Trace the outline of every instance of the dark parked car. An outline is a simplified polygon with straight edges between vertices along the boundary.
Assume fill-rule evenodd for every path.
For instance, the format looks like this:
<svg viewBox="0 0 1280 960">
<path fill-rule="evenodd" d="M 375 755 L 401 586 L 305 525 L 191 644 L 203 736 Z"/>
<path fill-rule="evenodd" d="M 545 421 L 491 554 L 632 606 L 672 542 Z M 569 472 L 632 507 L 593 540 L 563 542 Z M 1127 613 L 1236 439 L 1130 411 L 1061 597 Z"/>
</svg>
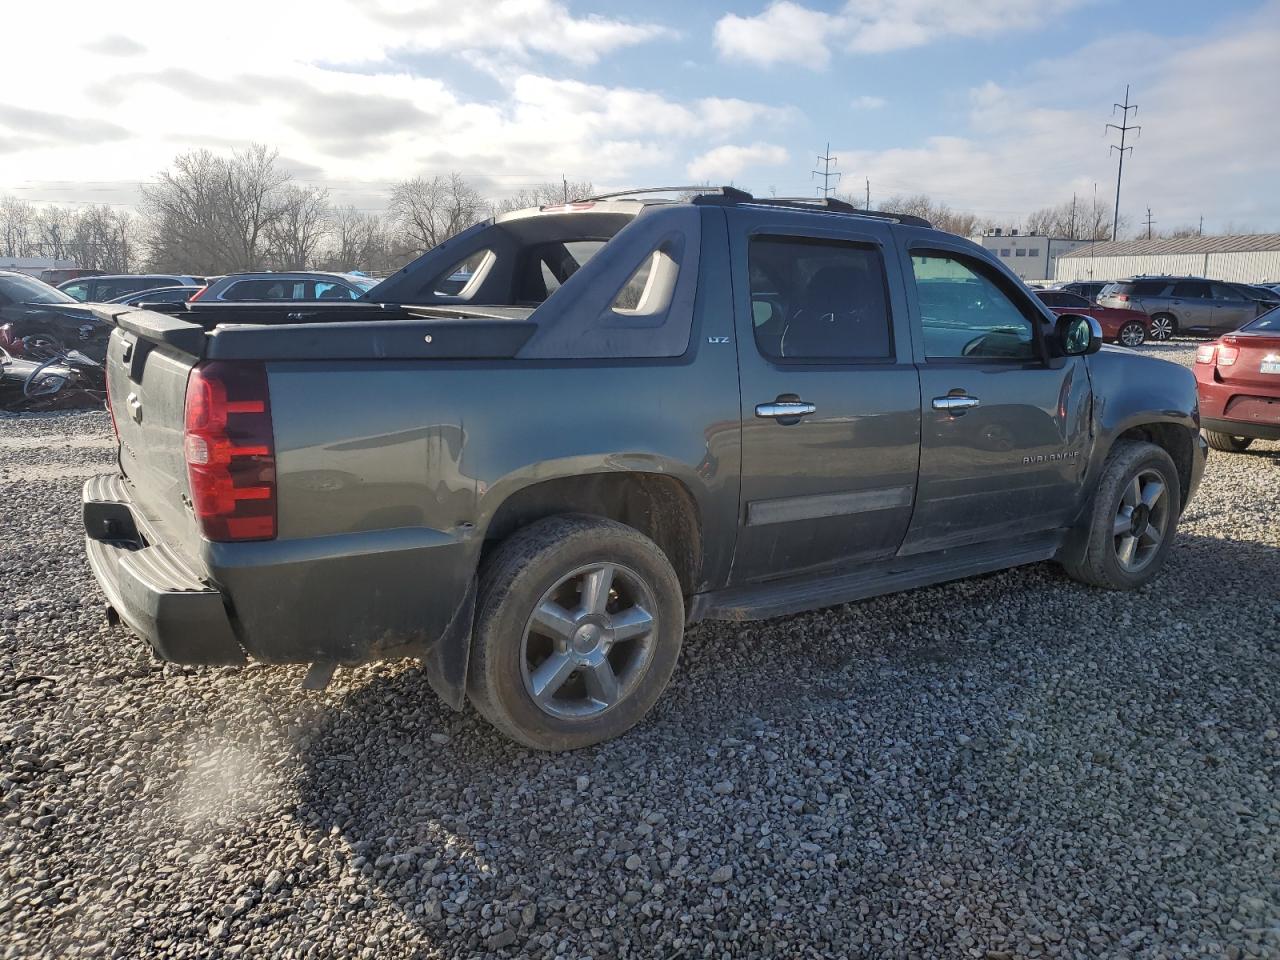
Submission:
<svg viewBox="0 0 1280 960">
<path fill-rule="evenodd" d="M 129 294 L 156 288 L 181 285 L 200 286 L 203 282 L 202 278 L 180 275 L 147 274 L 143 275 L 102 275 L 71 280 L 59 285 L 59 289 L 79 302 L 110 302 Z"/>
<path fill-rule="evenodd" d="M 375 279 L 359 275 L 317 272 L 280 272 L 264 273 L 229 274 L 211 281 L 206 289 L 194 299 L 202 301 L 298 301 L 357 300 L 378 283 Z"/>
<path fill-rule="evenodd" d="M 90 479 L 82 497 L 89 560 L 113 611 L 167 659 L 187 663 L 310 662 L 309 684 L 323 686 L 335 666 L 404 655 L 422 657 L 430 683 L 455 708 L 468 699 L 500 730 L 534 748 L 569 749 L 619 735 L 647 714 L 675 669 L 686 623 L 773 617 L 1053 558 L 1084 583 L 1126 591 L 1147 584 L 1161 569 L 1205 465 L 1193 375 L 1184 367 L 1103 344 L 1095 319 L 1050 313 L 990 252 L 910 216 L 864 213 L 843 202 L 766 200 L 727 188 L 679 202 L 605 198 L 505 215 L 457 235 L 375 287 L 368 301 L 298 306 L 191 302 L 170 313 L 96 307 L 115 322 L 107 368 L 123 471 Z"/>
<path fill-rule="evenodd" d="M 189 300 L 204 288 L 200 285 L 180 285 L 147 289 L 139 292 L 126 294 L 108 302 L 129 305 L 137 305 L 145 303 L 181 303 Z"/>
<path fill-rule="evenodd" d="M 1144 343 L 1148 336 L 1150 319 L 1146 315 L 1130 310 L 1119 310 L 1095 305 L 1083 296 L 1058 289 L 1033 291 L 1038 298 L 1058 315 L 1073 313 L 1092 317 L 1099 322 L 1106 340 L 1120 343 L 1128 347 L 1136 347 Z"/>
<path fill-rule="evenodd" d="M 1209 444 L 1220 451 L 1241 451 L 1250 446 L 1255 439 L 1280 440 L 1280 308 L 1274 310 L 1211 343 L 1199 347 L 1193 369 L 1197 380 L 1202 422 Z"/>
<path fill-rule="evenodd" d="M 1150 276 L 1130 278 L 1108 284 L 1099 297 L 1098 305 L 1116 309 L 1141 311 L 1150 315 L 1151 339 L 1166 340 L 1178 334 L 1213 334 L 1233 330 L 1274 306 L 1275 302 L 1264 302 L 1231 283 L 1194 277 Z"/>
<path fill-rule="evenodd" d="M 5 327 L 6 349 L 44 356 L 64 350 L 78 350 L 96 361 L 104 360 L 107 341 L 113 327 L 94 314 L 86 307 L 59 290 L 26 274 L 0 271 L 0 324 Z"/>
<path fill-rule="evenodd" d="M 1073 281 L 1059 284 L 1056 289 L 1084 297 L 1095 304 L 1101 291 L 1109 281 L 1088 280 L 1090 281 Z"/>
</svg>

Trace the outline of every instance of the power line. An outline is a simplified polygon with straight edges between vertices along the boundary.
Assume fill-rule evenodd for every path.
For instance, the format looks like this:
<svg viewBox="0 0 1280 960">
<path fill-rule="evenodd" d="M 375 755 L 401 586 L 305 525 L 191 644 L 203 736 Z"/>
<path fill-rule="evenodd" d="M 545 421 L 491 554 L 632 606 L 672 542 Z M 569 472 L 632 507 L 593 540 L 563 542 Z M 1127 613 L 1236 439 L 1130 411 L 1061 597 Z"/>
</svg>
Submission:
<svg viewBox="0 0 1280 960">
<path fill-rule="evenodd" d="M 825 155 L 818 155 L 817 160 L 823 164 L 823 170 L 811 170 L 811 176 L 822 176 L 823 184 L 820 190 L 823 197 L 830 197 L 836 188 L 830 184 L 833 177 L 838 184 L 842 174 L 831 170 L 832 165 L 838 162 L 838 157 L 830 156 L 830 145 L 828 141 Z"/>
<path fill-rule="evenodd" d="M 1134 150 L 1132 146 L 1125 146 L 1126 137 L 1129 130 L 1136 130 L 1140 136 L 1141 126 L 1128 124 L 1130 110 L 1134 111 L 1135 117 L 1138 105 L 1129 103 L 1130 88 L 1127 84 L 1124 104 L 1118 103 L 1113 104 L 1113 118 L 1117 109 L 1122 109 L 1122 123 L 1118 125 L 1113 123 L 1107 123 L 1106 129 L 1114 129 L 1120 132 L 1120 145 L 1111 144 L 1110 150 L 1119 153 L 1116 193 L 1113 221 L 1112 241 L 1118 239 L 1118 225 L 1120 206 L 1120 192 L 1125 152 Z"/>
</svg>

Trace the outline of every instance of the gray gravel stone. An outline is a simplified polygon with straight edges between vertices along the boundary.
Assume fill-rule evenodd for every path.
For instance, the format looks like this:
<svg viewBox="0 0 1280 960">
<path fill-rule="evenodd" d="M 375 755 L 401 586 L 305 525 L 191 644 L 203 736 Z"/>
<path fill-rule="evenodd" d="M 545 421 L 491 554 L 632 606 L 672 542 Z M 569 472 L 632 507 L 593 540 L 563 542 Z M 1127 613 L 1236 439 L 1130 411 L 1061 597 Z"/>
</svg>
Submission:
<svg viewBox="0 0 1280 960">
<path fill-rule="evenodd" d="M 413 662 L 341 670 L 324 694 L 301 691 L 302 668 L 199 669 L 156 664 L 139 641 L 103 622 L 103 602 L 84 564 L 77 491 L 88 472 L 110 469 L 112 453 L 105 413 L 0 416 L 0 957 L 327 957 L 469 956 L 1094 958 L 1280 957 L 1280 444 L 1258 444 L 1244 455 L 1214 454 L 1165 573 L 1136 595 L 1081 588 L 1047 564 L 760 624 L 703 624 L 689 631 L 678 672 L 650 719 L 621 740 L 570 755 L 535 754 L 507 742 L 474 716 L 442 707 Z M 1180 342 L 1147 350 L 1189 364 L 1195 346 Z"/>
</svg>

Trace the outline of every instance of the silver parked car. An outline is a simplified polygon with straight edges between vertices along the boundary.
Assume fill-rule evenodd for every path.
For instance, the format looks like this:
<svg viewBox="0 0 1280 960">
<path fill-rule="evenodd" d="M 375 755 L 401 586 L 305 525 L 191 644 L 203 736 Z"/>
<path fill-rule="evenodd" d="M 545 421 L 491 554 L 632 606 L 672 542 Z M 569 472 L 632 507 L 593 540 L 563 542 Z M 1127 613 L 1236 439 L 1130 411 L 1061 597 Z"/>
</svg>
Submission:
<svg viewBox="0 0 1280 960">
<path fill-rule="evenodd" d="M 379 282 L 363 275 L 309 271 L 294 272 L 268 272 L 231 274 L 211 280 L 207 288 L 192 299 L 203 301 L 345 301 L 356 300 Z"/>
<path fill-rule="evenodd" d="M 1253 287 L 1246 289 L 1243 285 L 1192 277 L 1162 276 L 1140 276 L 1117 281 L 1107 285 L 1099 294 L 1098 304 L 1103 307 L 1143 311 L 1151 316 L 1151 339 L 1166 340 L 1178 334 L 1213 335 L 1234 330 L 1280 303 L 1280 298 L 1264 301 Z"/>
</svg>

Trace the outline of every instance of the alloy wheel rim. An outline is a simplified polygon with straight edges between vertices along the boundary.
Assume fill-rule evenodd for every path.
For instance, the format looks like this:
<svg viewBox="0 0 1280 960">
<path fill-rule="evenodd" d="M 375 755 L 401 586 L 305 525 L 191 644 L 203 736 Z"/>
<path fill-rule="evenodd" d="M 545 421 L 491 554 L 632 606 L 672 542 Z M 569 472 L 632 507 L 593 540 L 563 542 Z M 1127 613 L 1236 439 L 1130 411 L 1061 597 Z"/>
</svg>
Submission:
<svg viewBox="0 0 1280 960">
<path fill-rule="evenodd" d="M 1127 325 L 1121 332 L 1121 340 L 1127 346 L 1132 347 L 1141 345 L 1145 338 L 1145 333 L 1140 324 L 1131 324 Z"/>
<path fill-rule="evenodd" d="M 1113 548 L 1120 567 L 1129 573 L 1137 573 L 1149 566 L 1159 551 L 1168 533 L 1169 521 L 1169 498 L 1165 480 L 1157 471 L 1149 469 L 1137 473 L 1125 487 L 1113 523 Z"/>
<path fill-rule="evenodd" d="M 1152 321 L 1152 335 L 1154 339 L 1165 340 L 1170 339 L 1172 335 L 1172 326 L 1169 320 L 1165 318 L 1158 318 Z"/>
<path fill-rule="evenodd" d="M 521 671 L 526 692 L 541 711 L 561 719 L 578 720 L 595 717 L 626 699 L 635 689 L 653 660 L 658 623 L 653 592 L 636 572 L 618 563 L 597 563 L 581 566 L 562 578 L 543 594 L 526 624 L 521 645 Z"/>
</svg>

